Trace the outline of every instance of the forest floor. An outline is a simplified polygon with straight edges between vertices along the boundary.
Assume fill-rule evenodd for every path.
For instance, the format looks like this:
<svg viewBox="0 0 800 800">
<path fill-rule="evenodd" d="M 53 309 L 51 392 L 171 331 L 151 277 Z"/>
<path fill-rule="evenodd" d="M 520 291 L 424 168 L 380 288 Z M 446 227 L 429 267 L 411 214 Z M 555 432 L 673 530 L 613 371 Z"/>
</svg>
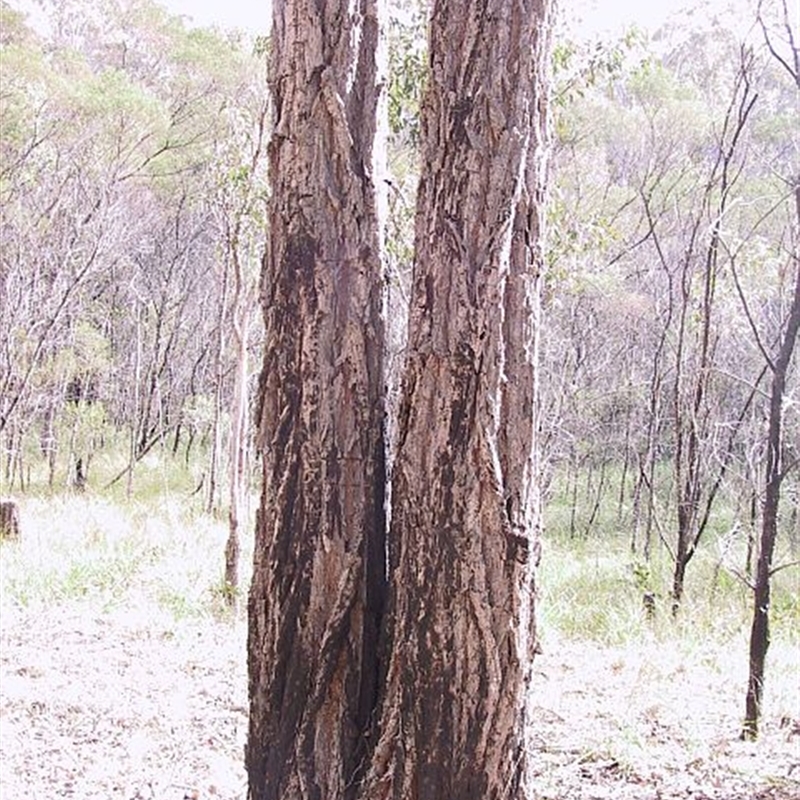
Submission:
<svg viewBox="0 0 800 800">
<path fill-rule="evenodd" d="M 243 758 L 247 721 L 244 620 L 208 618 L 177 621 L 143 599 L 135 611 L 118 608 L 104 611 L 86 602 L 69 601 L 42 613 L 3 603 L 0 624 L 0 797 L 4 800 L 35 798 L 93 798 L 135 800 L 243 800 L 247 794 Z M 618 649 L 577 642 L 551 641 L 536 663 L 536 792 L 541 800 L 800 800 L 800 716 L 796 686 L 785 689 L 795 716 L 766 716 L 758 743 L 738 741 L 743 689 L 726 676 L 726 654 L 709 647 L 690 658 L 658 642 Z"/>
<path fill-rule="evenodd" d="M 220 600 L 220 563 L 227 535 L 225 521 L 159 501 L 122 504 L 90 496 L 27 498 L 22 502 L 23 539 L 0 543 L 0 800 L 246 800 L 244 749 L 247 732 L 246 622 L 244 613 L 230 614 Z M 776 616 L 775 634 L 768 658 L 763 731 L 756 743 L 739 742 L 746 671 L 746 604 L 736 611 L 736 594 L 717 594 L 714 605 L 686 607 L 686 625 L 677 627 L 662 613 L 653 625 L 643 624 L 640 601 L 624 557 L 610 556 L 604 543 L 602 555 L 549 548 L 539 607 L 544 651 L 535 664 L 535 731 L 533 760 L 537 800 L 800 800 L 800 660 L 794 612 Z M 800 588 L 792 582 L 790 590 L 772 598 L 789 608 Z M 252 559 L 252 539 L 243 540 L 242 565 Z"/>
</svg>

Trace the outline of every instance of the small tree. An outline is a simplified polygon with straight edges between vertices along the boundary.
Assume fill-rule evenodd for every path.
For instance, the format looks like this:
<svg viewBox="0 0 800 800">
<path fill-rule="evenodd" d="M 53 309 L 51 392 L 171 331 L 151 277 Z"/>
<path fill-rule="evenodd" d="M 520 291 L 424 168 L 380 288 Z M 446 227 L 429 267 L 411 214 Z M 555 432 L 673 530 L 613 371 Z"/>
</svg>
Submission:
<svg viewBox="0 0 800 800">
<path fill-rule="evenodd" d="M 797 462 L 787 459 L 782 429 L 783 403 L 790 368 L 800 326 L 800 176 L 794 176 L 791 185 L 795 211 L 795 230 L 793 246 L 789 258 L 794 271 L 794 289 L 785 326 L 779 340 L 775 357 L 771 358 L 762 344 L 760 348 L 767 361 L 772 377 L 768 420 L 765 493 L 763 505 L 759 553 L 757 562 L 754 589 L 754 607 L 749 646 L 749 671 L 742 739 L 753 739 L 757 737 L 762 704 L 766 657 L 770 642 L 769 620 L 773 558 L 778 529 L 778 513 L 782 483 L 789 470 L 797 467 Z M 779 53 L 762 14 L 762 7 L 759 3 L 759 19 L 767 45 L 772 54 L 791 76 L 796 87 L 800 90 L 800 48 L 796 44 L 786 1 L 782 2 L 783 13 L 782 29 L 786 35 L 785 41 L 791 54 L 787 60 Z M 748 319 L 753 319 L 742 295 Z M 754 328 L 755 337 L 760 340 Z"/>
<path fill-rule="evenodd" d="M 775 358 L 770 360 L 770 369 L 772 374 L 767 441 L 766 482 L 763 506 L 759 554 L 757 563 L 754 590 L 754 608 L 749 647 L 749 673 L 745 717 L 742 736 L 747 739 L 756 739 L 761 711 L 766 656 L 770 641 L 769 624 L 771 577 L 774 571 L 772 564 L 778 528 L 778 514 L 781 485 L 789 470 L 797 466 L 795 462 L 786 463 L 782 427 L 783 402 L 788 374 L 800 326 L 800 252 L 793 253 L 796 276 L 794 294 L 786 326 Z M 799 222 L 800 224 L 800 181 L 794 189 Z"/>
</svg>

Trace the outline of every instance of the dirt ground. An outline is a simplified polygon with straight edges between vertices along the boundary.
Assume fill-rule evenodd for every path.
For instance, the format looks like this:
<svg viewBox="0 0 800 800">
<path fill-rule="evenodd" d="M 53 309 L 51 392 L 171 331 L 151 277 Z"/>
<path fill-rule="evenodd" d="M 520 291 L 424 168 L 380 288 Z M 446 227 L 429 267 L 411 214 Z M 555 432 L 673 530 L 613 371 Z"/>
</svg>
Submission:
<svg viewBox="0 0 800 800">
<path fill-rule="evenodd" d="M 174 622 L 159 613 L 99 612 L 77 605 L 56 608 L 38 616 L 6 606 L 0 625 L 0 799 L 7 800 L 66 798 L 147 800 L 244 800 L 247 794 L 243 760 L 247 714 L 244 623 L 208 620 Z M 628 650 L 599 648 L 585 643 L 551 642 L 536 664 L 536 793 L 543 800 L 800 800 L 800 714 L 766 717 L 762 738 L 754 744 L 737 741 L 742 688 L 730 680 L 712 655 L 702 653 L 691 661 L 657 643 Z M 788 700 L 798 711 L 796 695 Z"/>
</svg>

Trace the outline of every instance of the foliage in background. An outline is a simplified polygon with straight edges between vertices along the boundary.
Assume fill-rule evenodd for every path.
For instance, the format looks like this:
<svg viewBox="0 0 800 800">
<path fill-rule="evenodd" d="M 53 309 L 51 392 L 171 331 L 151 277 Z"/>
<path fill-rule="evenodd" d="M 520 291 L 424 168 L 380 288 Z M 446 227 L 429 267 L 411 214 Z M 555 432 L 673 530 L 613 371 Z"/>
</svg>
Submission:
<svg viewBox="0 0 800 800">
<path fill-rule="evenodd" d="M 720 19 L 701 31 L 690 31 L 674 20 L 649 41 L 635 32 L 610 45 L 561 41 L 555 55 L 554 153 L 544 361 L 545 455 L 550 470 L 548 527 L 553 534 L 601 540 L 624 530 L 633 552 L 646 561 L 657 554 L 685 567 L 698 548 L 710 551 L 733 536 L 743 575 L 751 571 L 763 489 L 767 399 L 764 361 L 753 323 L 763 342 L 775 342 L 785 322 L 793 288 L 793 254 L 797 234 L 787 177 L 799 173 L 797 99 L 755 31 L 744 41 Z M 796 469 L 785 480 L 789 495 L 780 520 L 784 564 L 797 559 L 800 531 L 796 500 L 800 478 Z M 797 366 L 789 377 L 785 437 L 790 459 L 800 438 Z M 691 506 L 691 529 L 682 530 L 681 514 Z M 752 325 L 742 308 L 742 294 L 753 314 Z M 685 533 L 686 552 L 675 545 Z"/>
<path fill-rule="evenodd" d="M 54 0 L 43 5 L 47 24 L 41 32 L 28 26 L 23 16 L 1 3 L 0 69 L 5 79 L 0 104 L 0 199 L 2 203 L 0 303 L 3 337 L 0 347 L 0 488 L 23 488 L 32 452 L 24 442 L 40 437 L 43 457 L 54 461 L 63 450 L 78 448 L 65 484 L 73 486 L 92 460 L 79 436 L 66 443 L 62 436 L 76 416 L 104 417 L 113 427 L 130 432 L 131 452 L 126 474 L 133 475 L 135 463 L 169 436 L 172 449 L 191 451 L 198 437 L 214 437 L 221 415 L 198 425 L 183 412 L 210 395 L 224 405 L 233 392 L 231 365 L 237 356 L 220 335 L 233 313 L 234 293 L 223 291 L 231 249 L 225 232 L 236 227 L 236 256 L 250 275 L 257 273 L 264 222 L 255 204 L 267 190 L 262 160 L 252 161 L 251 139 L 263 128 L 263 59 L 241 35 L 188 27 L 151 1 L 88 3 L 77 0 Z"/>
<path fill-rule="evenodd" d="M 0 202 L 4 211 L 0 234 L 0 489 L 4 492 L 75 487 L 79 460 L 90 488 L 122 496 L 129 475 L 135 476 L 134 494 L 158 487 L 147 460 L 152 457 L 183 475 L 183 491 L 220 506 L 211 475 L 229 451 L 223 445 L 234 378 L 232 247 L 243 256 L 248 282 L 258 273 L 267 182 L 264 162 L 251 160 L 267 114 L 262 104 L 265 45 L 213 30 L 191 29 L 150 0 L 94 3 L 63 0 L 46 3 L 48 30 L 34 30 L 21 15 L 0 1 Z M 648 565 L 650 588 L 664 594 L 675 537 L 680 486 L 675 476 L 677 369 L 693 374 L 703 316 L 701 277 L 717 223 L 709 378 L 705 391 L 699 472 L 706 496 L 720 478 L 689 595 L 709 584 L 704 565 L 724 546 L 732 575 L 751 571 L 762 496 L 766 400 L 762 353 L 741 308 L 744 295 L 763 343 L 777 340 L 789 303 L 796 232 L 786 177 L 798 174 L 798 98 L 755 31 L 744 43 L 723 18 L 696 32 L 675 19 L 652 38 L 634 30 L 611 42 L 561 35 L 554 52 L 553 150 L 543 375 L 548 536 L 562 543 L 628 541 L 636 563 Z M 392 376 L 402 356 L 412 248 L 420 101 L 426 78 L 426 2 L 395 0 L 390 11 L 388 104 L 390 185 L 387 248 Z M 725 116 L 740 80 L 758 96 L 731 158 L 730 200 L 719 214 L 720 175 L 711 171 L 725 143 Z M 781 564 L 798 559 L 800 470 L 788 474 L 780 524 Z M 789 458 L 800 440 L 797 364 L 790 372 L 784 422 Z M 796 582 L 796 569 L 786 569 L 785 580 Z M 684 304 L 684 333 L 676 322 Z"/>
</svg>

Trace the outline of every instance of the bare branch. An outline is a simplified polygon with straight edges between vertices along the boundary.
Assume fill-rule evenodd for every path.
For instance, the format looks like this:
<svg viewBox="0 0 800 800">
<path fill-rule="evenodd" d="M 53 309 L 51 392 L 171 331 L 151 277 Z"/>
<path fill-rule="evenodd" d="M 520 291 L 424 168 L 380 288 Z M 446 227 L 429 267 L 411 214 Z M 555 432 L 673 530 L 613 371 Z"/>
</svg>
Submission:
<svg viewBox="0 0 800 800">
<path fill-rule="evenodd" d="M 749 577 L 740 570 L 734 567 L 723 565 L 725 570 L 747 586 L 751 591 L 755 591 L 755 584 Z"/>
<path fill-rule="evenodd" d="M 660 540 L 668 552 L 673 562 L 677 562 L 677 557 L 675 552 L 670 544 L 662 527 L 657 513 L 654 513 L 652 517 Z M 652 485 L 645 470 L 641 469 L 640 474 L 643 481 L 651 495 L 654 510 L 655 510 L 656 500 Z"/>
<path fill-rule="evenodd" d="M 769 573 L 771 577 L 783 570 L 800 566 L 800 560 L 796 560 L 788 563 L 778 565 L 772 568 Z"/>
<path fill-rule="evenodd" d="M 741 282 L 736 267 L 734 257 L 730 257 L 730 266 L 736 290 L 738 295 L 746 318 L 754 338 L 757 347 L 768 366 L 770 371 L 774 372 L 775 367 L 772 359 L 765 347 L 763 343 L 742 287 Z"/>
<path fill-rule="evenodd" d="M 765 42 L 771 54 L 791 76 L 796 85 L 800 90 L 800 51 L 795 43 L 787 2 L 783 0 L 783 10 L 784 14 L 783 25 L 787 35 L 787 40 L 792 53 L 793 64 L 789 63 L 776 49 L 762 14 L 763 0 L 760 0 L 758 7 L 758 14 L 757 18 L 763 34 Z"/>
</svg>

